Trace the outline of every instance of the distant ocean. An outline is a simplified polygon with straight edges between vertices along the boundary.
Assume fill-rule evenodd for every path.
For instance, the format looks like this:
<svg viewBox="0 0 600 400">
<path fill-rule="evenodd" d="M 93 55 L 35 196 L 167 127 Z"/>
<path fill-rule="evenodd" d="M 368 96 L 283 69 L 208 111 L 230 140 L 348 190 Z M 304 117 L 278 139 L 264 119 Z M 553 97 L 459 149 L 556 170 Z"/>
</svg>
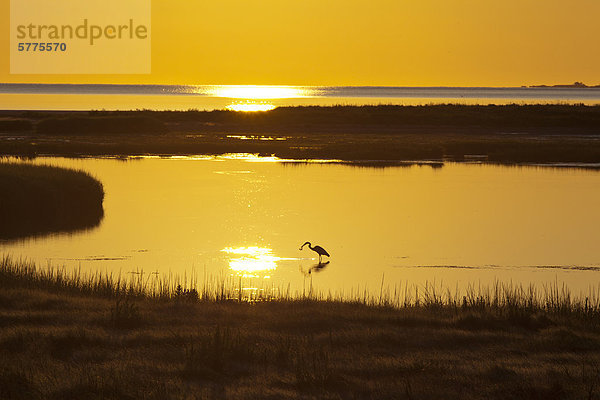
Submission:
<svg viewBox="0 0 600 400">
<path fill-rule="evenodd" d="M 362 87 L 340 86 L 209 86 L 179 85 L 129 85 L 95 84 L 0 84 L 0 109 L 10 110 L 21 109 L 42 110 L 78 110 L 101 109 L 119 110 L 142 109 L 173 109 L 180 110 L 195 109 L 208 110 L 252 106 L 262 110 L 281 106 L 318 105 L 351 105 L 396 104 L 412 105 L 449 103 L 472 104 L 505 104 L 509 103 L 528 104 L 569 103 L 600 104 L 600 88 L 559 88 L 551 87 L 537 88 L 517 87 L 511 88 L 467 87 Z"/>
</svg>

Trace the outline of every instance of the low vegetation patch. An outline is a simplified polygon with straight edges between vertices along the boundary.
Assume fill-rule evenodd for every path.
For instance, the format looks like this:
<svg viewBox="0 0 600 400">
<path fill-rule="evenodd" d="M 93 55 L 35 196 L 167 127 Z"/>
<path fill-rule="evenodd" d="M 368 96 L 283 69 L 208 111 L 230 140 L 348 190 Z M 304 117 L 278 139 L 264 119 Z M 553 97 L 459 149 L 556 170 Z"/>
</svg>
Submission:
<svg viewBox="0 0 600 400">
<path fill-rule="evenodd" d="M 97 135 L 134 134 L 139 135 L 158 134 L 165 133 L 167 129 L 163 122 L 152 117 L 140 116 L 112 115 L 110 116 L 75 116 L 59 118 L 49 118 L 41 120 L 36 127 L 37 133 L 44 135 L 85 135 L 83 136 Z"/>
<path fill-rule="evenodd" d="M 225 110 L 203 111 L 198 110 L 180 111 L 156 111 L 148 110 L 126 111 L 94 111 L 91 115 L 102 116 L 120 116 L 125 115 L 150 117 L 169 122 L 196 121 L 223 124 L 244 124 L 248 128 L 255 126 L 285 128 L 291 126 L 303 126 L 305 130 L 311 131 L 318 126 L 344 125 L 389 127 L 398 126 L 478 126 L 508 128 L 513 127 L 598 127 L 600 123 L 600 106 L 557 104 L 541 104 L 523 105 L 519 104 L 491 105 L 432 104 L 415 106 L 403 105 L 323 106 L 299 106 L 279 107 L 271 111 L 248 113 Z"/>
<path fill-rule="evenodd" d="M 0 239 L 13 239 L 45 233 L 76 230 L 96 226 L 101 220 L 103 216 L 103 209 L 102 205 L 104 194 L 102 184 L 85 172 L 49 166 L 36 166 L 23 163 L 12 163 L 0 162 L 0 232 Z"/>
<path fill-rule="evenodd" d="M 8 119 L 0 119 L 0 133 L 22 132 L 27 131 L 31 131 L 33 127 L 32 121 L 25 119 L 20 119 L 10 118 Z"/>
<path fill-rule="evenodd" d="M 32 157 L 43 154 L 70 156 L 91 155 L 170 155 L 252 153 L 292 159 L 314 159 L 411 161 L 422 160 L 465 160 L 474 159 L 505 163 L 600 163 L 600 106 L 555 104 L 535 105 L 475 105 L 442 104 L 419 106 L 380 105 L 376 106 L 280 107 L 268 112 L 248 113 L 225 110 L 154 111 L 150 110 L 120 111 L 81 111 L 49 112 L 19 111 L 9 112 L 6 117 L 26 121 L 37 128 L 17 134 L 0 134 L 0 154 Z"/>
</svg>

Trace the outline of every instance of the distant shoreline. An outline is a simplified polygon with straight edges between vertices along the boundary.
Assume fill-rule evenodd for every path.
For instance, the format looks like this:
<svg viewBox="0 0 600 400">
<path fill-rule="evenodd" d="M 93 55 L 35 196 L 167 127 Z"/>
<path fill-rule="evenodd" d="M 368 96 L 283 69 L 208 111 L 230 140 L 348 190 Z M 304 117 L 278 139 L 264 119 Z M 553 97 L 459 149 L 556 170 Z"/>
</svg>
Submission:
<svg viewBox="0 0 600 400">
<path fill-rule="evenodd" d="M 509 89 L 532 88 L 600 88 L 600 84 L 596 85 L 589 85 L 578 81 L 571 84 L 550 84 L 528 85 L 500 86 L 447 86 L 441 85 L 419 86 L 387 85 L 284 85 L 237 85 L 189 84 L 163 84 L 159 83 L 137 84 L 109 83 L 42 83 L 20 82 L 0 82 L 0 90 L 4 87 L 67 87 L 71 88 L 84 86 L 91 87 L 153 87 L 157 88 L 168 87 L 227 87 L 246 86 L 269 87 L 313 88 L 357 88 L 374 89 L 378 88 L 385 89 Z"/>
<path fill-rule="evenodd" d="M 0 109 L 19 110 L 114 110 L 125 111 L 135 109 L 186 111 L 190 109 L 209 110 L 238 109 L 244 105 L 253 105 L 257 108 L 264 110 L 280 107 L 325 106 L 350 105 L 358 106 L 399 105 L 422 105 L 455 103 L 479 105 L 493 104 L 504 105 L 515 103 L 532 105 L 537 104 L 579 104 L 600 105 L 600 87 L 565 85 L 529 87 L 417 87 L 349 86 L 303 86 L 167 85 L 79 84 L 0 84 Z"/>
<path fill-rule="evenodd" d="M 594 88 L 600 88 L 600 84 L 598 85 L 588 85 L 584 83 L 580 82 L 575 82 L 572 84 L 566 84 L 544 85 L 535 85 L 523 86 L 521 87 L 528 88 L 573 88 L 577 89 Z"/>
</svg>

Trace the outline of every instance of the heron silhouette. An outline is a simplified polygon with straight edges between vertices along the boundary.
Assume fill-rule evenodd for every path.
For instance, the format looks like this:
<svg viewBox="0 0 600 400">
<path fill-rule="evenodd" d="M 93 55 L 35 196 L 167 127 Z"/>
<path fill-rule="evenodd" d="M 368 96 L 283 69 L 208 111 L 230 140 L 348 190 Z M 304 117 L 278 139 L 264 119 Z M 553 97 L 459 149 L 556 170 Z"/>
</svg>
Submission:
<svg viewBox="0 0 600 400">
<path fill-rule="evenodd" d="M 324 255 L 328 257 L 330 257 L 329 253 L 323 248 L 321 246 L 317 246 L 319 245 L 313 247 L 310 242 L 305 242 L 300 248 L 301 251 L 305 245 L 308 245 L 311 250 L 315 252 L 319 255 L 319 263 L 321 263 L 322 256 Z"/>
</svg>

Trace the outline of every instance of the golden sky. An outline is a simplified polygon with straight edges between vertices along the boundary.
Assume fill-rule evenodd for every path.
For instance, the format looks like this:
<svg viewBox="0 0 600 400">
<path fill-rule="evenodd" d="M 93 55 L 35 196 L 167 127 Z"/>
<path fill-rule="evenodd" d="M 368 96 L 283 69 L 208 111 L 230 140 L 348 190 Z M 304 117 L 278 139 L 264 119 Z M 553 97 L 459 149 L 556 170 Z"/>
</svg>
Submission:
<svg viewBox="0 0 600 400">
<path fill-rule="evenodd" d="M 437 86 L 509 86 L 582 82 L 600 84 L 600 54 L 598 50 L 600 5 L 598 0 L 299 0 L 154 0 L 152 4 L 152 73 L 147 75 L 10 75 L 9 70 L 9 0 L 0 0 L 0 53 L 0 82 L 108 83 L 334 85 Z"/>
</svg>

